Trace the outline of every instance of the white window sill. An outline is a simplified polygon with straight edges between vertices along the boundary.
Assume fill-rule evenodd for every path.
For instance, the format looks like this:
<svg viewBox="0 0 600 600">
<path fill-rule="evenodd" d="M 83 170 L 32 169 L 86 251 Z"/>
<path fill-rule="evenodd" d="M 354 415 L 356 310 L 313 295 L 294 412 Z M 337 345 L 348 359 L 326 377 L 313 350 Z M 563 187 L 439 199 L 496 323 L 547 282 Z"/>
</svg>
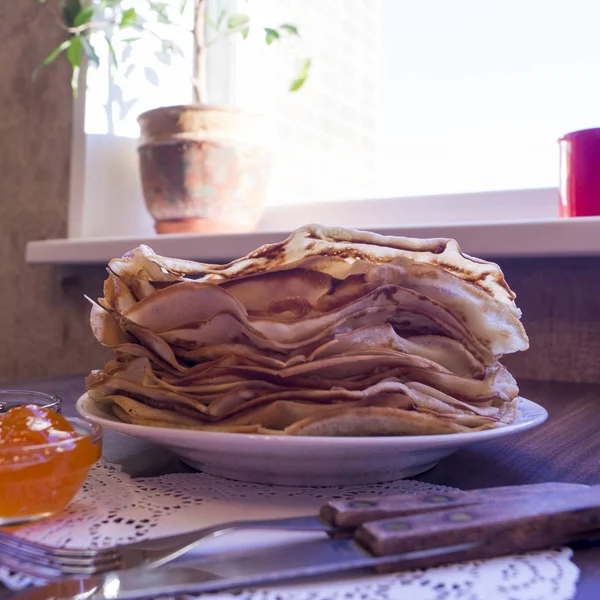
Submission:
<svg viewBox="0 0 600 600">
<path fill-rule="evenodd" d="M 509 257 L 571 256 L 600 255 L 600 217 L 566 219 L 548 218 L 505 221 L 430 225 L 417 224 L 404 226 L 378 226 L 365 225 L 364 228 L 386 235 L 398 235 L 412 237 L 450 237 L 458 240 L 464 252 L 475 256 L 496 258 Z M 282 240 L 297 224 L 284 223 L 281 230 L 270 229 L 244 234 L 218 235 L 138 235 L 111 237 L 61 239 L 30 242 L 27 247 L 26 259 L 29 264 L 105 264 L 112 258 L 120 256 L 140 244 L 146 244 L 162 255 L 208 262 L 225 262 L 241 256 L 263 244 Z M 321 222 L 332 224 L 337 222 L 329 218 Z"/>
</svg>

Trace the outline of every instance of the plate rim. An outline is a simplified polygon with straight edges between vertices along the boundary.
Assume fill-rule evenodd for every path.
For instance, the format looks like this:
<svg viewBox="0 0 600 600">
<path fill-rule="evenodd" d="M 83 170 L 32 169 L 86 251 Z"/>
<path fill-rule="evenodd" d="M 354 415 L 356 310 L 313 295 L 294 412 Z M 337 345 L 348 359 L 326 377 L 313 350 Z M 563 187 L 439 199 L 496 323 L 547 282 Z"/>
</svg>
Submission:
<svg viewBox="0 0 600 600">
<path fill-rule="evenodd" d="M 389 446 L 410 448 L 421 447 L 461 446 L 482 441 L 486 441 L 523 432 L 543 424 L 548 418 L 548 412 L 544 407 L 524 397 L 520 397 L 519 413 L 523 407 L 535 413 L 527 419 L 501 427 L 472 432 L 441 434 L 401 436 L 295 436 L 242 433 L 214 432 L 180 429 L 173 427 L 159 427 L 131 424 L 111 419 L 91 413 L 86 409 L 86 403 L 93 402 L 87 392 L 78 398 L 75 407 L 80 416 L 101 425 L 106 429 L 138 438 L 153 439 L 159 444 L 165 444 L 162 439 L 176 432 L 185 433 L 186 440 L 200 435 L 204 440 L 224 441 L 278 443 L 282 444 L 307 446 L 323 444 L 339 447 L 359 445 L 384 448 Z"/>
</svg>

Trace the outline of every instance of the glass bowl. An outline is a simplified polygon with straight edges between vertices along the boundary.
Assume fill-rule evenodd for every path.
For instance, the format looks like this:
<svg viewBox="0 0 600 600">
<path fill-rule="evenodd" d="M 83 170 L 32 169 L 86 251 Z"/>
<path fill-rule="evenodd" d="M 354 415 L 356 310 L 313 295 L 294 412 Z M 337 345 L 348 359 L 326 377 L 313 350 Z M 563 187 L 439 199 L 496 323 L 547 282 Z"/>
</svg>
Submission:
<svg viewBox="0 0 600 600">
<path fill-rule="evenodd" d="M 59 397 L 54 395 L 36 391 L 24 390 L 0 390 L 0 413 L 9 412 L 7 411 L 16 406 L 27 405 L 33 404 L 53 411 L 59 413 L 61 412 L 61 405 L 62 401 Z"/>
<path fill-rule="evenodd" d="M 102 429 L 99 425 L 77 418 L 66 418 L 80 437 L 47 444 L 0 448 L 0 527 L 21 525 L 49 517 L 65 508 L 75 496 L 83 484 L 90 469 L 101 456 L 102 444 Z"/>
</svg>

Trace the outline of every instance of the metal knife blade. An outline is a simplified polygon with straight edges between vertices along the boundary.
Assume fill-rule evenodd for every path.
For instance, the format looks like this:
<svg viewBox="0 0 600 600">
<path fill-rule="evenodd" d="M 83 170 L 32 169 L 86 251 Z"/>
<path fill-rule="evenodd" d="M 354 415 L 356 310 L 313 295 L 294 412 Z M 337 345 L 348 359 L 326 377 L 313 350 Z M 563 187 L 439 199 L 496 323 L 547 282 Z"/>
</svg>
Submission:
<svg viewBox="0 0 600 600">
<path fill-rule="evenodd" d="M 64 580 L 26 591 L 14 596 L 12 600 L 129 600 L 190 593 L 203 593 L 277 583 L 329 574 L 363 570 L 386 564 L 393 564 L 469 550 L 477 547 L 479 543 L 459 544 L 432 549 L 383 557 L 373 557 L 351 539 L 324 540 L 316 539 L 287 546 L 249 552 L 221 554 L 201 560 L 184 560 L 159 569 L 133 569 L 77 580 Z"/>
</svg>

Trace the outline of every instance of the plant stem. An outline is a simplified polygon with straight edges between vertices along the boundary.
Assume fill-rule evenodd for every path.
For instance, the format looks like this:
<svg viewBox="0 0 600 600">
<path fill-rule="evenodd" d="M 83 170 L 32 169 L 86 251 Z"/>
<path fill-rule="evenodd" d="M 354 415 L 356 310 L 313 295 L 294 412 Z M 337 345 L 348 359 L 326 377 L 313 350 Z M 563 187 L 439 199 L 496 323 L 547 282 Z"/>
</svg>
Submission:
<svg viewBox="0 0 600 600">
<path fill-rule="evenodd" d="M 99 29 L 105 29 L 116 25 L 116 21 L 92 21 L 76 27 L 68 27 L 63 24 L 62 28 L 69 33 L 75 35 L 79 35 L 88 31 Z"/>
<path fill-rule="evenodd" d="M 194 45 L 193 84 L 193 99 L 194 103 L 207 103 L 206 61 L 205 17 L 206 4 L 205 0 L 194 0 L 194 27 L 193 31 Z"/>
</svg>

